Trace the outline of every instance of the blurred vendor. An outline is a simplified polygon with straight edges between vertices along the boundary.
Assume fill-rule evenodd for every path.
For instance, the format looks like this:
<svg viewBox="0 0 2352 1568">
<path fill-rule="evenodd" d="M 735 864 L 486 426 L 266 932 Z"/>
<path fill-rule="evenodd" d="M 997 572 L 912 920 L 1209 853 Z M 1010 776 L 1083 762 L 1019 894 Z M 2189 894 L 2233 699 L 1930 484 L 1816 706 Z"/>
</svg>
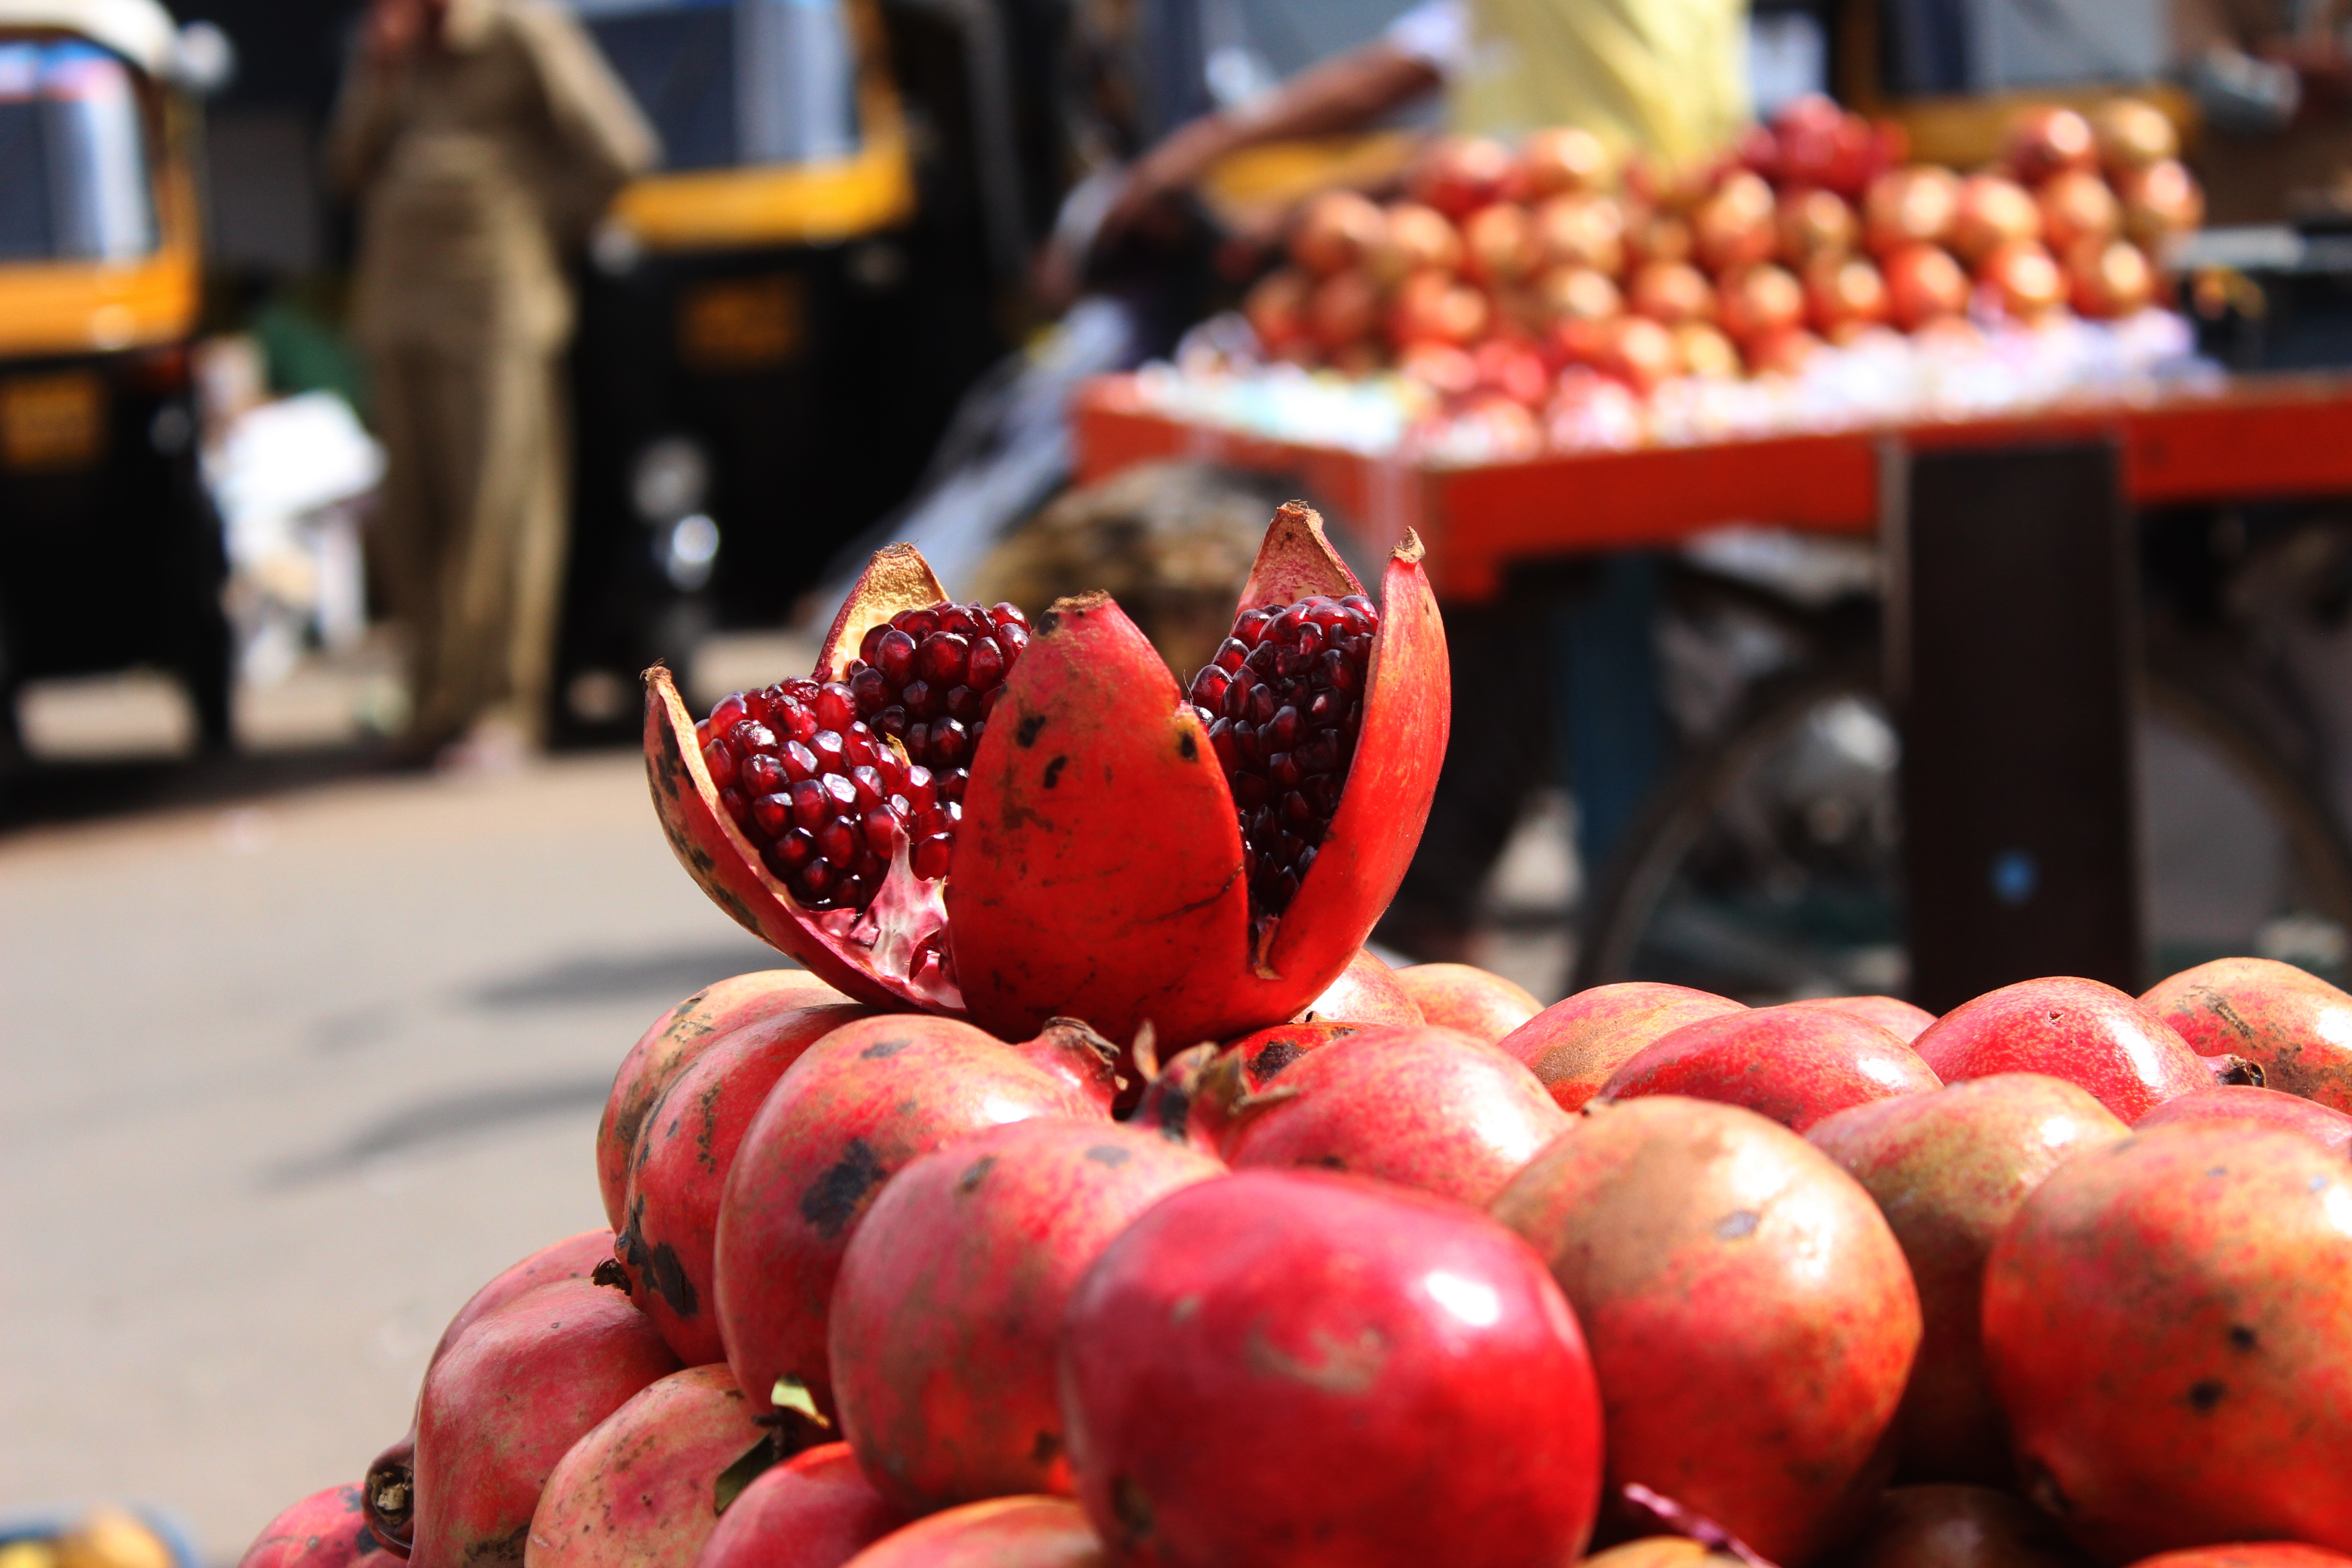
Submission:
<svg viewBox="0 0 2352 1568">
<path fill-rule="evenodd" d="M 331 135 L 331 174 L 361 205 L 354 329 L 370 364 L 376 422 L 389 456 L 383 540 L 394 606 L 410 638 L 412 714 L 407 746 L 422 760 L 463 739 L 496 755 L 536 742 L 546 711 L 567 534 L 565 420 L 558 377 L 573 316 L 562 254 L 585 235 L 626 179 L 654 163 L 656 139 L 578 23 L 549 0 L 373 0 Z"/>
<path fill-rule="evenodd" d="M 2198 153 L 2211 223 L 2278 222 L 2292 216 L 2299 201 L 2316 200 L 2338 212 L 2352 211 L 2352 0 L 2173 0 L 2177 48 L 2208 127 Z"/>
<path fill-rule="evenodd" d="M 1553 124 L 1591 129 L 1621 155 L 1638 150 L 1674 165 L 1694 162 L 1728 144 L 1748 118 L 1744 42 L 1745 0 L 1424 0 L 1391 24 L 1381 38 L 1301 72 L 1259 100 L 1195 120 L 1171 134 L 1136 162 L 1106 224 L 1113 231 L 1133 222 L 1159 200 L 1193 185 L 1226 154 L 1258 143 L 1357 131 L 1443 87 L 1454 130 L 1507 136 Z"/>
</svg>

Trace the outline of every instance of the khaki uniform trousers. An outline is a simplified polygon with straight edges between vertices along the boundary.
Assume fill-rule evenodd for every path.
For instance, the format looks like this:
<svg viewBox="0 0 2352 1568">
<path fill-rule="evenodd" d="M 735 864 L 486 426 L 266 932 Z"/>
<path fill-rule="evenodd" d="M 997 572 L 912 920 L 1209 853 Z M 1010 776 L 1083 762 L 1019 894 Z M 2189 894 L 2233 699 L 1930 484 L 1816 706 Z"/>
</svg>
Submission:
<svg viewBox="0 0 2352 1568">
<path fill-rule="evenodd" d="M 413 741 L 433 746 L 455 739 L 480 716 L 508 720 L 532 742 L 540 738 L 547 710 L 567 544 L 568 449 L 556 353 L 528 344 L 495 345 L 463 355 L 442 344 L 412 342 L 376 346 L 371 353 L 378 427 L 389 458 L 382 532 L 394 609 L 409 630 Z"/>
</svg>

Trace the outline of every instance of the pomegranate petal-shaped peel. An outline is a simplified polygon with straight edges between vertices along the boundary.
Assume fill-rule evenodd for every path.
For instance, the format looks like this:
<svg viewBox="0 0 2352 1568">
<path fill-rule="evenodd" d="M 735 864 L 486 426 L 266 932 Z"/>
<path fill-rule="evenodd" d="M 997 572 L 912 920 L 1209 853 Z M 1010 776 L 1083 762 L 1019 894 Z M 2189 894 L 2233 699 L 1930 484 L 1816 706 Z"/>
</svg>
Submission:
<svg viewBox="0 0 2352 1568">
<path fill-rule="evenodd" d="M 1228 1038 L 1296 1016 L 1344 971 L 1400 884 L 1426 817 L 1445 742 L 1451 704 L 1443 629 L 1416 539 L 1409 537 L 1387 566 L 1355 752 L 1329 830 L 1288 909 L 1276 917 L 1253 916 L 1233 795 L 1203 725 L 1146 637 L 1105 595 L 1065 599 L 1042 617 L 971 770 L 962 832 L 947 894 L 953 964 L 974 1021 L 1004 1037 L 1027 1037 L 1049 1016 L 1080 1016 L 1117 1041 L 1148 1021 L 1172 1046 Z M 1319 516 L 1295 502 L 1279 511 L 1250 578 L 1244 606 L 1362 591 L 1324 537 Z"/>
<path fill-rule="evenodd" d="M 666 669 L 649 670 L 646 743 L 651 791 L 672 847 L 697 882 L 737 921 L 852 998 L 970 1018 L 1003 1038 L 1029 1038 L 1051 1016 L 1078 1017 L 1121 1042 L 1148 1022 L 1172 1046 L 1233 1037 L 1286 1019 L 1315 1000 L 1344 970 L 1400 884 L 1426 818 L 1446 740 L 1451 701 L 1444 634 L 1417 540 L 1409 535 L 1386 566 L 1342 786 L 1310 858 L 1276 860 L 1287 905 L 1255 906 L 1234 793 L 1202 716 L 1142 634 L 1105 595 L 1064 600 L 1038 621 L 971 757 L 950 869 L 944 881 L 915 875 L 903 845 L 866 909 L 806 909 L 773 874 L 720 800 L 689 715 Z M 1294 502 L 1276 512 L 1243 597 L 1246 610 L 1362 594 L 1311 510 Z M 843 606 L 814 674 L 818 682 L 843 679 L 870 629 L 947 599 L 919 552 L 902 544 L 878 553 Z"/>
<path fill-rule="evenodd" d="M 908 973 L 914 945 L 944 920 L 938 887 L 912 877 L 901 854 L 866 921 L 855 922 L 805 910 L 763 864 L 757 850 L 719 805 L 719 795 L 695 738 L 696 721 L 680 699 L 671 673 L 658 666 L 646 672 L 646 752 L 651 793 L 669 844 L 682 865 L 713 901 L 753 935 L 799 960 L 814 973 L 847 995 L 874 1005 L 960 1014 L 962 1000 L 936 971 Z M 878 552 L 843 604 L 817 662 L 816 679 L 837 679 L 854 657 L 865 632 L 901 611 L 938 605 L 947 596 L 918 550 L 901 543 Z"/>
</svg>

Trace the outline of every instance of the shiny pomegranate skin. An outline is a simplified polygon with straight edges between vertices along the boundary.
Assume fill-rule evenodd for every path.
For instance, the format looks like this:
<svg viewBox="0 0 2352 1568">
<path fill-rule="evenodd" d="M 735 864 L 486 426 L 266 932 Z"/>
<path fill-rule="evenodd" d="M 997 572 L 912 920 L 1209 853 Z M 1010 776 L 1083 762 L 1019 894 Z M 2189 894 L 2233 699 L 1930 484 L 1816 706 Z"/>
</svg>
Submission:
<svg viewBox="0 0 2352 1568">
<path fill-rule="evenodd" d="M 2297 967 L 2272 960 L 2241 957 L 2212 961 L 2169 976 L 2148 990 L 2141 999 L 2202 1056 L 2233 1054 L 2257 1063 L 2265 1071 L 2264 1087 L 2296 1095 L 2352 1114 L 2352 994 Z"/>
<path fill-rule="evenodd" d="M 1891 1032 L 1865 1019 L 1824 1008 L 1790 1004 L 1732 1013 L 1687 1024 L 1653 1042 L 1617 1068 L 1600 1090 L 1600 1098 L 1622 1100 L 1652 1095 L 1678 1095 L 1747 1107 L 1798 1131 L 1853 1105 L 1935 1090 L 1941 1080 Z"/>
<path fill-rule="evenodd" d="M 1689 1022 L 1745 1010 L 1739 1002 L 1690 988 L 1651 982 L 1630 982 L 1589 988 L 1547 1008 L 1498 1043 L 1501 1049 L 1525 1062 L 1549 1089 L 1557 1103 L 1570 1111 L 1583 1106 L 1621 1065 L 1654 1040 Z"/>
<path fill-rule="evenodd" d="M 1948 1012 L 1913 1043 L 1917 1053 L 1947 1083 L 2009 1072 L 2042 1073 L 2079 1084 L 2128 1125 L 2163 1100 L 2216 1086 L 2214 1072 L 2153 1010 L 2103 983 L 2074 977 L 2051 977 L 2002 986 Z"/>
<path fill-rule="evenodd" d="M 846 1443 L 832 1443 L 806 1450 L 755 1478 L 725 1510 L 696 1561 L 696 1568 L 841 1568 L 862 1550 L 901 1526 L 906 1519 L 865 1478 Z"/>
<path fill-rule="evenodd" d="M 1509 1568 L 1574 1561 L 1593 1525 L 1601 1438 L 1591 1366 L 1574 1318 L 1538 1259 L 1515 1237 L 1463 1206 L 1327 1172 L 1252 1171 L 1188 1187 L 1159 1204 L 1109 1247 L 1078 1288 L 1062 1349 L 1061 1387 L 1082 1503 L 1118 1560 L 1150 1568 L 1255 1568 L 1311 1563 L 1370 1568 Z"/>
</svg>

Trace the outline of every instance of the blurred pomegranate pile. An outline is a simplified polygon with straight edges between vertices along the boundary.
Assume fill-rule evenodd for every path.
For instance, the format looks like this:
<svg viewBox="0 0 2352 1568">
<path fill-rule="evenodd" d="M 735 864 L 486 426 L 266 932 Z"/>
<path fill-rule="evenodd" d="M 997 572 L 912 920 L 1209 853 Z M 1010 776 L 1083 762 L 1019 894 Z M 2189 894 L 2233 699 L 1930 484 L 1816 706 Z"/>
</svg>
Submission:
<svg viewBox="0 0 2352 1568">
<path fill-rule="evenodd" d="M 428 1568 L 1561 1568 L 1585 1559 L 1620 1568 L 2352 1567 L 2352 996 L 2283 963 L 2224 959 L 2135 997 L 2070 977 L 2012 984 L 1936 1017 L 1886 996 L 1756 1006 L 1667 984 L 1612 984 L 1551 1005 L 1462 964 L 1389 969 L 1361 946 L 1420 833 L 1445 735 L 1447 653 L 1412 540 L 1367 594 L 1296 505 L 1276 514 L 1224 647 L 1181 686 L 1108 598 L 1069 598 L 1033 619 L 950 601 L 911 550 L 877 555 L 811 673 L 689 716 L 658 671 L 649 690 L 647 761 L 658 813 L 683 863 L 724 909 L 807 966 L 738 976 L 678 1003 L 622 1059 L 593 1151 L 608 1227 L 553 1243 L 483 1286 L 435 1348 L 408 1432 L 351 1484 L 300 1500 L 261 1532 L 245 1568 L 330 1568 L 402 1558 Z"/>
<path fill-rule="evenodd" d="M 1904 162 L 1899 135 L 1812 97 L 1791 105 L 1711 166 L 1668 176 L 1638 163 L 1619 170 L 1591 134 L 1569 128 L 1534 133 L 1516 151 L 1478 137 L 1440 139 L 1410 174 L 1404 196 L 1384 205 L 1349 190 L 1318 195 L 1295 216 L 1286 264 L 1251 289 L 1239 325 L 1197 334 L 1178 372 L 1148 379 L 1147 396 L 1169 411 L 1305 439 L 1466 462 L 1801 428 L 2019 406 L 2134 375 L 2187 353 L 2186 328 L 2158 310 L 2165 240 L 2201 221 L 2202 200 L 2162 112 L 2139 100 L 2114 100 L 2088 118 L 2070 109 L 2036 109 L 2015 121 L 2000 164 L 1971 174 Z M 1328 387 L 1331 376 L 1379 385 L 1372 405 Z M 1263 374 L 1284 365 L 1324 377 Z"/>
</svg>

